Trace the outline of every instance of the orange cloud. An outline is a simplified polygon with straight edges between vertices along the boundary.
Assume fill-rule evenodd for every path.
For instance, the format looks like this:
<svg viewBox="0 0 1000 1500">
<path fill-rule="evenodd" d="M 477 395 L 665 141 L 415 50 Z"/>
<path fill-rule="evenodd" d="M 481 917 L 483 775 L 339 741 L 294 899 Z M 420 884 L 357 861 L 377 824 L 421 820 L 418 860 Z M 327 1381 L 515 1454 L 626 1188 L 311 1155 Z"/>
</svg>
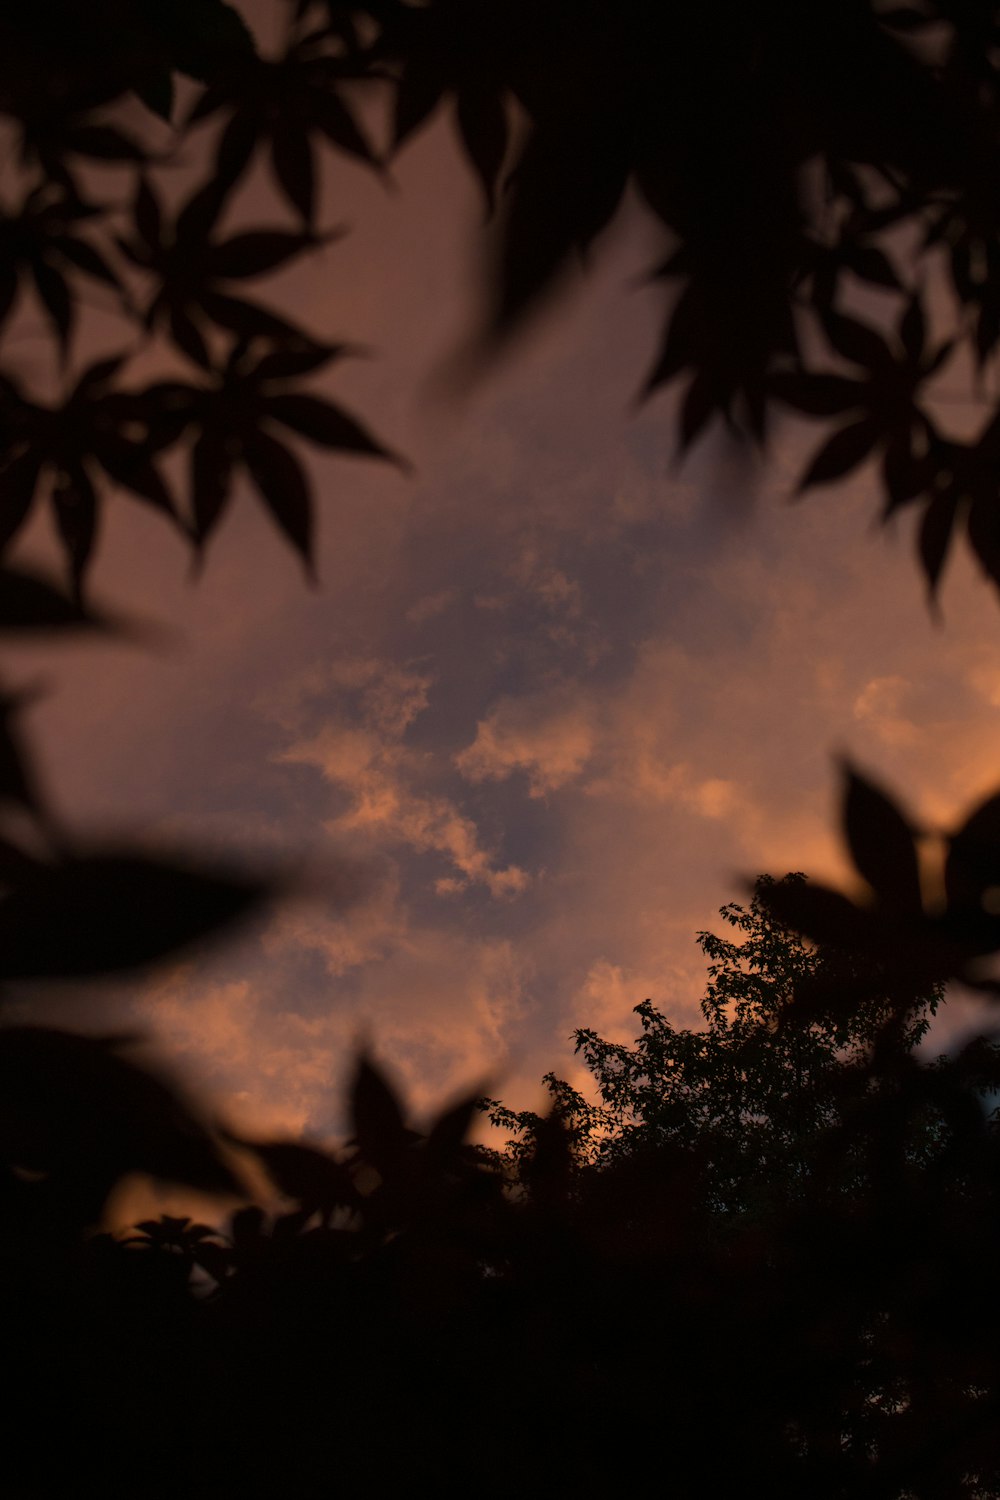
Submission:
<svg viewBox="0 0 1000 1500">
<path fill-rule="evenodd" d="M 574 699 L 571 689 L 560 695 L 540 694 L 525 698 L 501 700 L 477 726 L 475 740 L 455 757 L 455 764 L 465 779 L 475 783 L 490 780 L 504 780 L 516 772 L 526 773 L 530 798 L 542 797 L 578 778 L 593 753 L 595 737 L 589 705 Z"/>
<path fill-rule="evenodd" d="M 366 851 L 403 845 L 419 853 L 437 853 L 449 863 L 463 882 L 484 885 L 494 897 L 513 897 L 527 888 L 529 873 L 515 865 L 501 865 L 482 842 L 475 824 L 448 796 L 420 788 L 427 771 L 426 757 L 405 744 L 406 731 L 427 705 L 431 677 L 384 662 L 348 659 L 333 663 L 328 671 L 327 689 L 350 689 L 357 695 L 352 717 L 331 715 L 319 732 L 290 746 L 276 757 L 282 762 L 315 766 L 348 799 L 346 810 L 323 824 L 334 838 L 361 840 Z"/>
</svg>

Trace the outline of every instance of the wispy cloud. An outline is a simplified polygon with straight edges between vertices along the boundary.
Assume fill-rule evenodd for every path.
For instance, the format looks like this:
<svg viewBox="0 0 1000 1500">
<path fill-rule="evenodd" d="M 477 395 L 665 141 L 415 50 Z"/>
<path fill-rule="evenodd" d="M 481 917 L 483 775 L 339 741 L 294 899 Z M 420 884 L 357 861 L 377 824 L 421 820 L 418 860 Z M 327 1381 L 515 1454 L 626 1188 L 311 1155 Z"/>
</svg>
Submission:
<svg viewBox="0 0 1000 1500">
<path fill-rule="evenodd" d="M 278 755 L 280 762 L 315 766 L 346 801 L 343 810 L 323 824 L 334 839 L 361 839 L 368 850 L 402 847 L 421 854 L 438 854 L 451 873 L 437 876 L 442 894 L 466 883 L 481 884 L 495 897 L 514 897 L 529 886 L 529 873 L 515 864 L 503 864 L 484 843 L 475 822 L 450 796 L 427 786 L 442 774 L 433 754 L 406 743 L 407 731 L 427 705 L 432 676 L 385 662 L 347 659 L 332 663 L 327 675 L 323 725 L 316 733 L 293 744 Z"/>
</svg>

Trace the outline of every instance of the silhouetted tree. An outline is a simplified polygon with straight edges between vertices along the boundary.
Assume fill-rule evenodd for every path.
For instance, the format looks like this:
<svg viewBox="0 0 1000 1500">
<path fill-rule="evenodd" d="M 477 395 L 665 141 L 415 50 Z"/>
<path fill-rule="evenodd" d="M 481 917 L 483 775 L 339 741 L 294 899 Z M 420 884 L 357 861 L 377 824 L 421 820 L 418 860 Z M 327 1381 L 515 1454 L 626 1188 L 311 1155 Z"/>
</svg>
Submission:
<svg viewBox="0 0 1000 1500">
<path fill-rule="evenodd" d="M 738 1215 L 774 1196 L 786 1205 L 812 1173 L 849 1094 L 866 1095 L 872 1054 L 895 1010 L 884 991 L 892 982 L 878 967 L 866 974 L 860 961 L 835 949 L 813 947 L 774 919 L 769 901 L 776 886 L 793 894 L 806 885 L 802 875 L 787 875 L 782 882 L 759 876 L 748 906 L 729 902 L 719 913 L 740 936 L 735 941 L 702 931 L 697 940 L 709 963 L 709 986 L 701 1004 L 703 1028 L 677 1027 L 648 999 L 634 1008 L 643 1028 L 633 1047 L 607 1041 L 590 1028 L 577 1028 L 572 1037 L 597 1087 L 597 1103 L 552 1072 L 544 1076 L 552 1111 L 568 1134 L 578 1166 L 603 1167 L 634 1154 L 669 1148 L 699 1157 L 706 1197 L 722 1215 Z M 505 1157 L 516 1166 L 530 1166 L 543 1120 L 533 1111 L 512 1111 L 494 1100 L 480 1101 L 494 1126 L 515 1132 Z M 907 1054 L 921 1041 L 943 996 L 943 985 L 932 986 L 907 1014 L 896 1044 Z M 803 1021 L 791 1007 L 821 996 L 827 1004 Z M 849 1001 L 864 990 L 860 1004 L 842 1003 L 845 990 Z"/>
</svg>

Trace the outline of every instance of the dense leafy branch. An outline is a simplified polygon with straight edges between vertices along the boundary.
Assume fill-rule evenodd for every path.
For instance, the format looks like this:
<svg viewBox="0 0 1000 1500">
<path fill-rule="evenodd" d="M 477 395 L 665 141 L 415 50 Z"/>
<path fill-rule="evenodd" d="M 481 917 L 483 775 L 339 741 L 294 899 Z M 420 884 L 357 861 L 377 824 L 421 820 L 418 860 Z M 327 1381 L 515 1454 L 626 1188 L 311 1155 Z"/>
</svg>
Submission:
<svg viewBox="0 0 1000 1500">
<path fill-rule="evenodd" d="M 737 942 L 705 931 L 697 939 L 708 961 L 709 984 L 701 1005 L 703 1028 L 677 1027 L 648 999 L 635 1008 L 643 1029 L 633 1047 L 605 1040 L 589 1027 L 576 1030 L 573 1041 L 597 1087 L 596 1104 L 567 1082 L 549 1073 L 544 1081 L 580 1168 L 606 1167 L 635 1155 L 664 1149 L 704 1157 L 705 1191 L 720 1213 L 729 1217 L 763 1195 L 795 1193 L 818 1170 L 830 1131 L 841 1116 L 847 1096 L 867 1097 L 876 1050 L 882 1071 L 888 1067 L 887 1028 L 896 1019 L 891 970 L 858 954 L 804 943 L 772 913 L 809 897 L 811 889 L 800 874 L 779 881 L 760 876 L 747 907 L 731 902 L 720 913 L 738 935 Z M 504 1158 L 521 1170 L 531 1162 L 542 1121 L 534 1112 L 514 1112 L 493 1100 L 481 1102 L 493 1124 L 514 1133 Z M 930 979 L 892 1038 L 896 1062 L 920 1043 L 944 994 L 941 983 Z"/>
</svg>

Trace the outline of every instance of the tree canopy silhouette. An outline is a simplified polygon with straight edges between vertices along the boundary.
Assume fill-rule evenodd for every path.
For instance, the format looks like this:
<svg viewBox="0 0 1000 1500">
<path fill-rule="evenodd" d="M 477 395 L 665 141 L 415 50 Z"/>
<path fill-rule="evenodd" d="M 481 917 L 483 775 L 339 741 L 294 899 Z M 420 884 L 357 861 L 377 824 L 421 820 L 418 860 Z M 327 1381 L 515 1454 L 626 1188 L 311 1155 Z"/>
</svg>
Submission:
<svg viewBox="0 0 1000 1500">
<path fill-rule="evenodd" d="M 809 889 L 801 874 L 779 880 L 758 877 L 748 906 L 729 902 L 719 913 L 736 934 L 736 941 L 703 931 L 697 941 L 708 962 L 709 985 L 701 1004 L 703 1028 L 676 1027 L 650 999 L 634 1008 L 643 1028 L 633 1047 L 607 1041 L 590 1028 L 577 1028 L 572 1037 L 597 1088 L 598 1103 L 550 1072 L 545 1078 L 552 1111 L 568 1134 L 578 1166 L 606 1166 L 635 1154 L 668 1148 L 700 1158 L 704 1173 L 703 1192 L 722 1216 L 736 1217 L 752 1203 L 776 1193 L 787 1200 L 813 1172 L 848 1093 L 865 1094 L 870 1058 L 895 1016 L 891 978 L 875 960 L 866 965 L 860 955 L 809 945 L 775 919 L 771 909 Z M 493 1125 L 514 1132 L 505 1157 L 518 1168 L 530 1164 L 544 1120 L 532 1111 L 511 1111 L 493 1099 L 482 1101 Z M 896 1044 L 905 1054 L 920 1044 L 943 997 L 943 985 L 931 983 L 906 1014 Z M 808 1016 L 803 1024 L 790 1024 L 791 1006 Z"/>
</svg>

